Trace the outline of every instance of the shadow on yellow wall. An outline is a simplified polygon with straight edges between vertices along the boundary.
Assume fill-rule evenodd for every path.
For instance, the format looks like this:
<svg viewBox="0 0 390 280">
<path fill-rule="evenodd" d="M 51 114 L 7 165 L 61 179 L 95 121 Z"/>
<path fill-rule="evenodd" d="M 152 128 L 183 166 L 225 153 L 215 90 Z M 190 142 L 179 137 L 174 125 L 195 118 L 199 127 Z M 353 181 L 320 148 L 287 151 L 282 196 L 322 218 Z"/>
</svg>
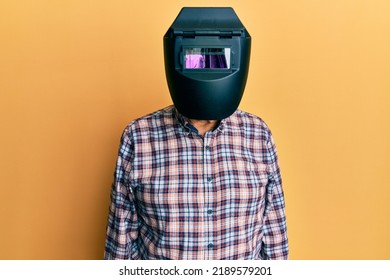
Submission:
<svg viewBox="0 0 390 280">
<path fill-rule="evenodd" d="M 150 1 L 145 3 L 134 1 L 48 1 L 1 1 L 0 6 L 0 97 L 1 111 L 0 210 L 1 216 L 0 259 L 99 259 L 103 257 L 105 230 L 111 181 L 121 132 L 127 123 L 137 117 L 171 104 L 165 80 L 162 49 L 162 37 L 182 6 L 233 6 L 253 37 L 250 73 L 241 108 L 261 116 L 273 130 L 279 152 L 286 195 L 288 225 L 292 259 L 390 259 L 390 189 L 390 148 L 390 111 L 390 50 L 390 5 L 388 1 L 239 1 Z"/>
</svg>

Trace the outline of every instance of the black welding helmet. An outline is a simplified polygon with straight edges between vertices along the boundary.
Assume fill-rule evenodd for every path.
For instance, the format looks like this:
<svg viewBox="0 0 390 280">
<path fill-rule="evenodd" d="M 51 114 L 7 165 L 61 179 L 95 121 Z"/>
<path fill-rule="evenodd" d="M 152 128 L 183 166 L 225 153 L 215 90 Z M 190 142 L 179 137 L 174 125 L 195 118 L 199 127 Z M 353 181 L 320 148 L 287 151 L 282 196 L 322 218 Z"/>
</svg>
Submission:
<svg viewBox="0 0 390 280">
<path fill-rule="evenodd" d="M 206 120 L 221 120 L 231 115 L 238 107 L 244 91 L 248 73 L 250 54 L 251 37 L 232 8 L 183 8 L 167 32 L 164 37 L 164 57 L 167 82 L 174 105 L 181 114 L 191 119 Z"/>
</svg>

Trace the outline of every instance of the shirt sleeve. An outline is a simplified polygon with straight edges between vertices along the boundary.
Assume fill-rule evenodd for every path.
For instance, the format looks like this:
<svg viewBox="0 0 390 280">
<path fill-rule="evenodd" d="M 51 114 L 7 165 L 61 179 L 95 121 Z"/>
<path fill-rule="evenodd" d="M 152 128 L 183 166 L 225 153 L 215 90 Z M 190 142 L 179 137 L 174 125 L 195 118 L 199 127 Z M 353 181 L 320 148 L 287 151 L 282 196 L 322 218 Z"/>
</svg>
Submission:
<svg viewBox="0 0 390 280">
<path fill-rule="evenodd" d="M 129 137 L 129 134 L 127 128 L 122 135 L 112 187 L 111 192 L 111 201 L 109 211 L 107 226 L 104 259 L 140 259 L 139 248 L 137 243 L 138 235 L 138 219 L 134 202 L 134 195 L 131 188 L 129 186 L 129 173 L 131 169 L 134 151 L 133 150 L 133 145 Z"/>
<path fill-rule="evenodd" d="M 288 259 L 288 243 L 286 221 L 284 196 L 277 153 L 274 141 L 271 133 L 269 140 L 267 143 L 267 162 L 268 182 L 266 192 L 267 193 L 265 214 L 263 226 L 263 231 L 262 248 L 260 253 L 262 259 Z"/>
</svg>

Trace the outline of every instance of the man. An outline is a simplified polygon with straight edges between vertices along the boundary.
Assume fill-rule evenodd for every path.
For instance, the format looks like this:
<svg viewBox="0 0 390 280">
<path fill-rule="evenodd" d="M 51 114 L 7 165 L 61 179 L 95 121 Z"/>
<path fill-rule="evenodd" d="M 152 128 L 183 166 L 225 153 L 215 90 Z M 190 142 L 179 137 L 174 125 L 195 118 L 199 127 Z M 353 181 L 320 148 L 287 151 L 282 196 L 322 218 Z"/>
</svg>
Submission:
<svg viewBox="0 0 390 280">
<path fill-rule="evenodd" d="M 287 259 L 288 251 L 284 200 L 277 154 L 271 132 L 262 119 L 237 109 L 245 85 L 249 62 L 250 37 L 231 8 L 184 8 L 164 38 L 165 59 L 167 79 L 174 105 L 135 120 L 127 126 L 122 135 L 112 192 L 107 231 L 105 259 Z M 211 60 L 216 58 L 226 60 L 219 69 L 186 69 L 185 64 L 174 57 L 186 58 L 186 46 L 206 46 L 195 49 Z M 184 37 L 182 31 L 195 22 L 196 36 Z M 231 36 L 226 35 L 226 21 L 232 31 Z M 209 33 L 211 29 L 215 30 L 211 39 Z"/>
</svg>

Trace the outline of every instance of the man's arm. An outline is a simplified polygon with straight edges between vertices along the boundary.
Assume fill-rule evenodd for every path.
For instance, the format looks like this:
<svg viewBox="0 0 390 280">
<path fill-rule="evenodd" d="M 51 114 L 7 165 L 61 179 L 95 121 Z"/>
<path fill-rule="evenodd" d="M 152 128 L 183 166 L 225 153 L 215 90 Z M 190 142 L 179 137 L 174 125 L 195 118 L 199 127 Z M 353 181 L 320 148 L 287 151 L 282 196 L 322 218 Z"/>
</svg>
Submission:
<svg viewBox="0 0 390 280">
<path fill-rule="evenodd" d="M 111 193 L 111 201 L 108 218 L 105 250 L 104 259 L 140 259 L 138 244 L 137 245 L 138 231 L 138 220 L 136 210 L 134 204 L 134 195 L 131 188 L 129 186 L 128 180 L 131 169 L 133 157 L 133 146 L 129 138 L 127 128 L 122 135 L 121 141 Z"/>
<path fill-rule="evenodd" d="M 263 230 L 263 236 L 261 254 L 262 259 L 288 259 L 288 243 L 286 223 L 285 208 L 284 195 L 282 187 L 282 183 L 276 149 L 271 133 L 270 138 L 267 144 L 267 170 L 269 179 L 267 189 L 266 205 Z"/>
</svg>

